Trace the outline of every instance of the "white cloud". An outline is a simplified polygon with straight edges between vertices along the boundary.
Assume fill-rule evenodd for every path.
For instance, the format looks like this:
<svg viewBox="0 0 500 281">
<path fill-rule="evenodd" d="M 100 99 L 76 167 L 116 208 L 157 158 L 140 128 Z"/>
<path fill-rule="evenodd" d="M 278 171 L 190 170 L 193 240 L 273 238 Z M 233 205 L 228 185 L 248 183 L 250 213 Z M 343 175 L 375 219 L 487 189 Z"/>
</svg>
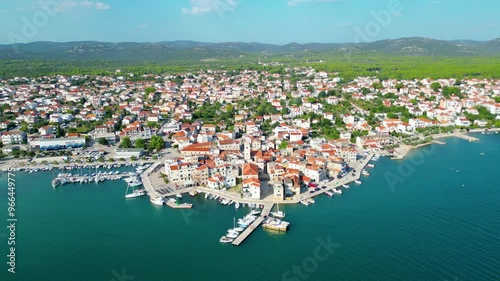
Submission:
<svg viewBox="0 0 500 281">
<path fill-rule="evenodd" d="M 238 4 L 236 0 L 190 0 L 191 6 L 190 8 L 183 8 L 182 11 L 184 14 L 197 15 L 213 12 L 222 13 L 226 11 L 233 11 Z"/>
<path fill-rule="evenodd" d="M 290 0 L 289 2 L 288 0 L 288 5 L 291 6 L 296 6 L 302 3 L 314 3 L 312 2 L 321 3 L 319 2 L 326 3 L 337 3 L 345 1 L 343 0 Z"/>
<path fill-rule="evenodd" d="M 103 10 L 107 10 L 111 9 L 111 6 L 107 4 L 102 2 L 85 0 L 83 1 L 61 1 L 58 6 L 60 11 L 68 11 L 74 9 L 84 9 Z"/>
</svg>

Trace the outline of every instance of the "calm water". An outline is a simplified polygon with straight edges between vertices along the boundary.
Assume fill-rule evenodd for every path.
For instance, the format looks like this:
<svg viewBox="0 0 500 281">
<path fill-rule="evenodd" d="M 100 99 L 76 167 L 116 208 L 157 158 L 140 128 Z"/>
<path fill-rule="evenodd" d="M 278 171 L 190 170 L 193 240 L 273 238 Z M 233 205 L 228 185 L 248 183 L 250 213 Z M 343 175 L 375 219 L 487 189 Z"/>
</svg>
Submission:
<svg viewBox="0 0 500 281">
<path fill-rule="evenodd" d="M 16 274 L 7 274 L 6 216 L 7 210 L 6 188 L 0 194 L 0 217 L 1 263 L 0 280 L 116 280 L 145 280 L 150 281 L 173 280 L 282 280 L 284 273 L 290 270 L 286 280 L 497 280 L 500 276 L 500 135 L 478 135 L 482 142 L 472 143 L 457 139 L 447 139 L 448 145 L 433 145 L 414 152 L 409 159 L 397 162 L 381 158 L 360 186 L 354 186 L 336 198 L 318 197 L 314 205 L 308 207 L 300 205 L 282 207 L 292 225 L 290 231 L 283 235 L 270 233 L 258 228 L 240 247 L 219 244 L 218 240 L 233 223 L 233 216 L 242 217 L 249 210 L 217 205 L 214 201 L 206 202 L 202 196 L 193 199 L 196 209 L 188 212 L 153 206 L 147 198 L 125 200 L 123 196 L 126 186 L 123 181 L 100 184 L 70 185 L 54 190 L 50 187 L 51 173 L 17 174 L 17 257 Z M 325 260 L 318 261 L 314 253 L 319 244 L 318 239 L 329 240 L 338 245 Z M 6 187 L 6 174 L 0 178 L 1 186 Z M 294 265 L 300 266 L 301 273 L 292 273 Z M 123 271 L 127 276 L 118 277 Z"/>
</svg>

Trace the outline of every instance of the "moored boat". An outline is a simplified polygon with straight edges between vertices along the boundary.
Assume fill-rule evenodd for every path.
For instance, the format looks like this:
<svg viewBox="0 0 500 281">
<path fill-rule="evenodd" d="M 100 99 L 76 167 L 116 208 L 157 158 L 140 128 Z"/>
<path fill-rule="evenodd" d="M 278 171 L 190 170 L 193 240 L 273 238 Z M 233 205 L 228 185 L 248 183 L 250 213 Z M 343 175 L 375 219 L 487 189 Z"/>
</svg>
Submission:
<svg viewBox="0 0 500 281">
<path fill-rule="evenodd" d="M 164 203 L 164 198 L 162 197 L 158 197 L 154 198 L 150 199 L 150 200 L 153 204 L 162 206 Z"/>
</svg>

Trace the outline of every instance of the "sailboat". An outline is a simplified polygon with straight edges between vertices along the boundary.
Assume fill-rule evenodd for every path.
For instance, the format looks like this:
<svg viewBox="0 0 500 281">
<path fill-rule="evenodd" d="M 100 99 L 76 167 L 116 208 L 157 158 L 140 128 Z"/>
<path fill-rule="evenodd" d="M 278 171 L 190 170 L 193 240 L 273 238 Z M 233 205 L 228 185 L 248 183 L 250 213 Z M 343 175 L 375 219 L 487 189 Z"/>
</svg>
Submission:
<svg viewBox="0 0 500 281">
<path fill-rule="evenodd" d="M 236 224 L 235 217 L 233 217 L 233 228 L 228 230 L 228 232 L 240 232 L 244 231 L 244 228 L 240 226 L 241 227 L 236 227 Z"/>
<path fill-rule="evenodd" d="M 125 198 L 133 198 L 140 197 L 146 195 L 145 191 L 143 189 L 139 190 L 134 190 L 133 186 L 132 189 L 132 193 L 128 193 L 128 192 L 130 185 L 128 183 L 125 195 Z"/>
<path fill-rule="evenodd" d="M 281 218 L 280 219 L 285 217 L 285 213 L 279 210 L 279 204 L 277 204 L 277 211 L 275 212 L 271 212 L 271 216 L 272 215 L 277 218 Z"/>
</svg>

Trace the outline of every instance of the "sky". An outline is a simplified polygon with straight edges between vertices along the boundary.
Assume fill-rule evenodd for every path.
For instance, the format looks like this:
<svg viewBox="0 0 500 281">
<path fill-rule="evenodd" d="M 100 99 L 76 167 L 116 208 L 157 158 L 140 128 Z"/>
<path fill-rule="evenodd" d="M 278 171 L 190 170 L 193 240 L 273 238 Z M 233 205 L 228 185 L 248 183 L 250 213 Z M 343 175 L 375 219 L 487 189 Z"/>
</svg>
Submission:
<svg viewBox="0 0 500 281">
<path fill-rule="evenodd" d="M 182 40 L 210 42 L 255 42 L 279 44 L 320 42 L 325 43 L 357 43 L 405 37 L 422 37 L 446 40 L 464 39 L 471 40 L 489 40 L 500 37 L 500 0 L 289 0 L 95 0 L 0 0 L 0 44 L 19 43 L 38 41 L 54 41 L 61 42 L 89 40 L 111 42 L 152 42 Z"/>
</svg>

